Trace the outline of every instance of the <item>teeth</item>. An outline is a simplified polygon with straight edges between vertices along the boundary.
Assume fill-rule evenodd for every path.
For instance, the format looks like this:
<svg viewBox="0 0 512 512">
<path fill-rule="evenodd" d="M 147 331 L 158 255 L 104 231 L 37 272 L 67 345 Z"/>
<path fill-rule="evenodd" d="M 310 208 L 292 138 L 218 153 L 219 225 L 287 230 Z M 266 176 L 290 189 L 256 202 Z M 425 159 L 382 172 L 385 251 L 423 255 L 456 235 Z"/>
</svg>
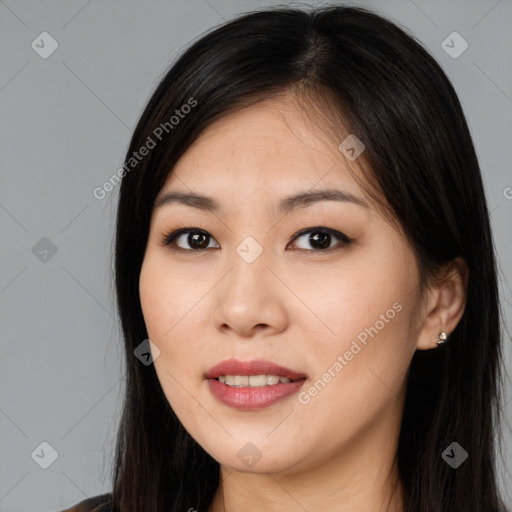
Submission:
<svg viewBox="0 0 512 512">
<path fill-rule="evenodd" d="M 240 376 L 238 375 L 222 375 L 218 377 L 219 382 L 235 387 L 258 387 L 274 385 L 281 383 L 288 383 L 293 382 L 288 378 L 275 375 L 263 375 Z"/>
</svg>

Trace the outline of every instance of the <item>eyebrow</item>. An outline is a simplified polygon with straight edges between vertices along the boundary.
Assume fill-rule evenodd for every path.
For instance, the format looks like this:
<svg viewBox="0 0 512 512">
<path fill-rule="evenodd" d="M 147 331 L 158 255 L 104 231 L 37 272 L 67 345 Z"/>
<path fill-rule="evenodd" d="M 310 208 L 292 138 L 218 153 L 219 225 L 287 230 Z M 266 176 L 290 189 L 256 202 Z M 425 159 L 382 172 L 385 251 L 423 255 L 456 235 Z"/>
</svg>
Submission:
<svg viewBox="0 0 512 512">
<path fill-rule="evenodd" d="M 303 192 L 284 198 L 278 203 L 277 210 L 277 214 L 286 214 L 293 210 L 301 209 L 307 207 L 312 204 L 322 201 L 335 201 L 351 203 L 368 209 L 368 205 L 361 199 L 345 191 L 333 189 Z M 188 193 L 176 191 L 172 191 L 165 194 L 155 203 L 155 209 L 174 203 L 182 204 L 206 211 L 219 212 L 222 210 L 218 202 L 211 198 L 206 196 L 193 193 Z"/>
</svg>

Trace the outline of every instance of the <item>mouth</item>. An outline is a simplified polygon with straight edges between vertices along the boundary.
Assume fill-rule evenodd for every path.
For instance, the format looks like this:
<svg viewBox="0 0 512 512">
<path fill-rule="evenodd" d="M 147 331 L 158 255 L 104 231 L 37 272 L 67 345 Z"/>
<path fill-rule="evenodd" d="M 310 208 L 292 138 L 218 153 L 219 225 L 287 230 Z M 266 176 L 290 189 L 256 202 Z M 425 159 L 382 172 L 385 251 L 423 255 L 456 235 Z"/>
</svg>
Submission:
<svg viewBox="0 0 512 512">
<path fill-rule="evenodd" d="M 275 385 L 279 382 L 286 383 L 292 382 L 307 378 L 306 374 L 271 362 L 266 360 L 256 360 L 245 362 L 233 359 L 223 361 L 209 369 L 205 376 L 206 379 L 215 379 L 228 385 L 243 386 L 252 386 Z"/>
<path fill-rule="evenodd" d="M 274 386 L 278 384 L 286 384 L 306 380 L 306 376 L 300 379 L 290 379 L 288 377 L 270 374 L 261 374 L 257 375 L 221 375 L 213 379 L 219 382 L 227 385 L 231 387 L 241 387 L 246 388 L 270 386 Z"/>
<path fill-rule="evenodd" d="M 213 367 L 204 375 L 208 382 L 210 391 L 215 398 L 223 404 L 233 408 L 245 410 L 257 410 L 271 405 L 296 393 L 300 390 L 307 379 L 306 374 L 263 360 L 244 362 L 232 359 L 224 361 Z"/>
</svg>

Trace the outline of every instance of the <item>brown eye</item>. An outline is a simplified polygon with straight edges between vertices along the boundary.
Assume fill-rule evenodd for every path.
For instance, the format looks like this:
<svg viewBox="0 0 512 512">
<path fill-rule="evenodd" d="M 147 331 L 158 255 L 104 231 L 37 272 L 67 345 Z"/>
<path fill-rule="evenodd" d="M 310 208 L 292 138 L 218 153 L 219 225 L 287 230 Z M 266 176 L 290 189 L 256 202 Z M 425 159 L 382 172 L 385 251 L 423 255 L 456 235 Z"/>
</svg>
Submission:
<svg viewBox="0 0 512 512">
<path fill-rule="evenodd" d="M 350 243 L 352 240 L 342 233 L 338 231 L 323 227 L 315 227 L 302 230 L 293 238 L 293 241 L 304 237 L 306 246 L 298 249 L 312 252 L 326 252 L 340 248 Z M 219 245 L 214 246 L 210 246 L 210 242 L 215 240 L 207 231 L 197 228 L 182 228 L 174 231 L 164 237 L 161 241 L 162 245 L 167 246 L 176 251 L 201 252 L 210 248 L 219 248 Z M 339 244 L 333 246 L 330 244 L 337 239 Z M 307 239 L 305 235 L 309 235 Z"/>
<path fill-rule="evenodd" d="M 162 242 L 166 246 L 175 246 L 176 250 L 193 251 L 199 251 L 207 249 L 211 240 L 214 238 L 205 230 L 186 228 L 177 230 L 166 236 Z M 178 245 L 178 240 L 182 245 Z"/>
<path fill-rule="evenodd" d="M 331 235 L 327 233 L 314 232 L 316 233 L 311 234 L 308 241 L 314 248 L 325 249 L 329 247 L 331 240 Z"/>
<path fill-rule="evenodd" d="M 305 247 L 298 247 L 302 250 L 307 250 L 311 251 L 311 247 L 315 251 L 319 252 L 323 251 L 325 252 L 336 247 L 330 246 L 334 238 L 342 241 L 338 245 L 343 246 L 350 243 L 350 239 L 342 233 L 328 228 L 308 228 L 307 230 L 303 230 L 296 236 L 294 240 L 302 238 L 305 240 Z"/>
<path fill-rule="evenodd" d="M 195 248 L 204 249 L 208 247 L 209 243 L 209 235 L 201 233 L 189 233 L 186 239 L 189 246 Z"/>
</svg>

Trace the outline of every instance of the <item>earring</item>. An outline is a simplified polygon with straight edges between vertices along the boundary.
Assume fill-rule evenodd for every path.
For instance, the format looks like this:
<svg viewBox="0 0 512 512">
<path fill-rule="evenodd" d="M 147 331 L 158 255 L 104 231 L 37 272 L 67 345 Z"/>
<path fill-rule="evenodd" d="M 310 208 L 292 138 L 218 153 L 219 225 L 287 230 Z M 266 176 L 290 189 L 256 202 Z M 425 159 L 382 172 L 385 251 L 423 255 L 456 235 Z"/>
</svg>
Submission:
<svg viewBox="0 0 512 512">
<path fill-rule="evenodd" d="M 438 336 L 439 338 L 438 343 L 437 341 L 438 346 L 445 344 L 447 340 L 447 336 L 446 332 L 442 331 L 441 331 Z"/>
</svg>

